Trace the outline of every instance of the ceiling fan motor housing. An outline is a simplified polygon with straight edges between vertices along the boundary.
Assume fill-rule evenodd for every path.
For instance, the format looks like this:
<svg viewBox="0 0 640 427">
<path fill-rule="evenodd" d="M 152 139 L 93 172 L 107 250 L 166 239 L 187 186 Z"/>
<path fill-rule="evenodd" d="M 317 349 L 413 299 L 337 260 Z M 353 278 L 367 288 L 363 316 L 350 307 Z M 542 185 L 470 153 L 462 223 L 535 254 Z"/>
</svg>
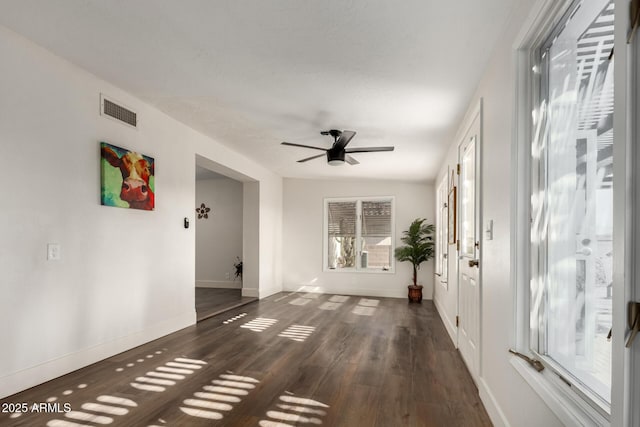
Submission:
<svg viewBox="0 0 640 427">
<path fill-rule="evenodd" d="M 344 164 L 346 154 L 344 149 L 336 149 L 332 148 L 328 150 L 327 151 L 327 159 L 329 164 L 332 165 L 339 165 Z"/>
</svg>

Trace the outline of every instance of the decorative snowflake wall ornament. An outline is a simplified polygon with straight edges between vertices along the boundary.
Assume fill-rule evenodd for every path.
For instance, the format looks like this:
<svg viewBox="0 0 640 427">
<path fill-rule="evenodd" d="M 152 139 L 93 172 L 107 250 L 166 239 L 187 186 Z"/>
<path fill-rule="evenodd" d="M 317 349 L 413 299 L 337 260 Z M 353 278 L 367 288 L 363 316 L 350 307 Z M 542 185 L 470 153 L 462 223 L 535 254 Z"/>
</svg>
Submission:
<svg viewBox="0 0 640 427">
<path fill-rule="evenodd" d="M 208 219 L 208 213 L 210 212 L 210 208 L 205 206 L 205 205 L 203 202 L 199 208 L 196 208 L 196 212 L 198 213 L 198 219 L 202 219 L 203 218 Z"/>
</svg>

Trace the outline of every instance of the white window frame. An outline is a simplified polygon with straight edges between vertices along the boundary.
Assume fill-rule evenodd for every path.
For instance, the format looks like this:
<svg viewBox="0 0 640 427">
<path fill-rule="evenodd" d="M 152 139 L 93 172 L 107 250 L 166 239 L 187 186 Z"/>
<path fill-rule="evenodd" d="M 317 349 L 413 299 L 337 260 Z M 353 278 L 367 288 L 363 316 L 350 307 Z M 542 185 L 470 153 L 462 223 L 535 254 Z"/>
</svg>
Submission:
<svg viewBox="0 0 640 427">
<path fill-rule="evenodd" d="M 515 109 L 512 160 L 512 195 L 511 242 L 513 250 L 511 254 L 511 281 L 514 285 L 515 327 L 511 338 L 512 346 L 519 352 L 534 358 L 541 358 L 530 350 L 530 305 L 529 300 L 531 267 L 530 263 L 532 254 L 530 237 L 531 221 L 531 151 L 530 144 L 532 131 L 531 120 L 538 84 L 532 73 L 537 49 L 556 26 L 573 0 L 539 0 L 532 9 L 513 45 L 515 68 Z M 625 419 L 630 411 L 628 404 L 620 399 L 623 386 L 624 365 L 628 363 L 622 355 L 624 329 L 619 322 L 622 305 L 621 300 L 624 289 L 624 278 L 616 283 L 616 273 L 614 270 L 614 341 L 612 359 L 612 405 L 610 414 L 574 384 L 568 385 L 546 359 L 541 360 L 547 369 L 539 373 L 520 358 L 512 356 L 510 361 L 515 370 L 522 376 L 563 423 L 569 426 L 598 426 L 621 425 L 619 421 Z M 625 18 L 618 17 L 629 13 L 619 9 L 629 9 L 618 5 L 616 9 L 615 29 L 616 71 L 616 109 L 614 121 L 617 140 L 627 138 L 624 128 L 625 124 L 618 96 L 625 82 L 623 69 L 626 59 L 624 42 L 618 35 L 626 33 L 620 27 Z M 623 148 L 614 148 L 614 176 L 625 178 L 626 174 Z M 625 202 L 624 188 L 619 185 L 613 189 L 616 209 Z M 614 249 L 619 260 L 624 260 L 624 242 L 614 243 Z M 622 234 L 614 229 L 614 238 Z"/>
<path fill-rule="evenodd" d="M 323 272 L 338 273 L 360 273 L 383 274 L 395 274 L 395 249 L 397 246 L 395 238 L 396 234 L 395 229 L 395 196 L 369 196 L 367 197 L 352 197 L 324 198 L 323 205 Z M 362 242 L 361 236 L 362 216 L 362 202 L 369 201 L 391 201 L 391 264 L 388 270 L 377 268 L 361 268 Z M 357 244 L 356 253 L 356 266 L 349 268 L 340 268 L 332 269 L 328 267 L 328 204 L 332 202 L 356 202 L 356 240 Z"/>
</svg>

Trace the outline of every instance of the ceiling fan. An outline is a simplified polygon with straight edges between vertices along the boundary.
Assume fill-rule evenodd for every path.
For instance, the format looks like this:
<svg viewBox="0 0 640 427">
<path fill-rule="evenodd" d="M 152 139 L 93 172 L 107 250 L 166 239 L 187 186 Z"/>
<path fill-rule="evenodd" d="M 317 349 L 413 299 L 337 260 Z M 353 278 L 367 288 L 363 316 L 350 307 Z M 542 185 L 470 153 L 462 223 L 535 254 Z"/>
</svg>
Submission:
<svg viewBox="0 0 640 427">
<path fill-rule="evenodd" d="M 344 164 L 345 161 L 351 165 L 359 164 L 359 162 L 349 154 L 354 153 L 392 151 L 394 150 L 394 146 L 372 147 L 368 147 L 346 148 L 347 145 L 355 135 L 356 131 L 343 131 L 332 129 L 333 130 L 319 132 L 323 135 L 331 135 L 334 139 L 334 143 L 329 149 L 307 145 L 284 142 L 280 143 L 283 145 L 308 148 L 325 151 L 329 165 L 335 166 Z M 299 160 L 297 162 L 301 163 L 321 157 L 325 154 L 320 154 Z"/>
</svg>

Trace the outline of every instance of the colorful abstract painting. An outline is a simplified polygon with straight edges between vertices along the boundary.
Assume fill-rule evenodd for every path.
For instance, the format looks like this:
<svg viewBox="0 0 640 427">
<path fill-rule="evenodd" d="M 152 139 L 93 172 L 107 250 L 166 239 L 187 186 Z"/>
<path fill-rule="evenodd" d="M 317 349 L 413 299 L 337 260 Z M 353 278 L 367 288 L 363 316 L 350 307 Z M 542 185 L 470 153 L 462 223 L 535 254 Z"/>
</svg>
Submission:
<svg viewBox="0 0 640 427">
<path fill-rule="evenodd" d="M 101 141 L 100 145 L 101 157 L 101 205 L 147 210 L 154 210 L 155 205 L 154 164 L 154 158 L 106 143 Z"/>
</svg>

